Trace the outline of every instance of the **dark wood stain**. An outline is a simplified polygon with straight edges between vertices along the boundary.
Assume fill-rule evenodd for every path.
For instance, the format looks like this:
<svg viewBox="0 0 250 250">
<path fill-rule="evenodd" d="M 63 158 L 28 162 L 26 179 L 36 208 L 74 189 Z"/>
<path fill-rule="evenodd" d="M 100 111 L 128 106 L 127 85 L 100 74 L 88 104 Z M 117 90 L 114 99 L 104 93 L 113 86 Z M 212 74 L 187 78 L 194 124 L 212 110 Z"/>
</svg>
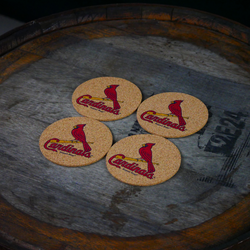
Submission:
<svg viewBox="0 0 250 250">
<path fill-rule="evenodd" d="M 188 9 L 161 5 L 125 4 L 121 5 L 103 6 L 78 9 L 36 20 L 6 34 L 0 38 L 0 82 L 4 85 L 5 81 L 33 65 L 40 60 L 51 60 L 66 67 L 67 62 L 62 60 L 57 61 L 54 56 L 56 52 L 63 48 L 85 41 L 87 47 L 93 39 L 126 36 L 130 38 L 137 37 L 159 37 L 190 43 L 200 48 L 208 49 L 235 64 L 249 73 L 250 51 L 250 30 L 244 26 L 210 14 Z M 47 218 L 51 219 L 51 223 L 47 223 L 18 209 L 1 196 L 0 201 L 0 239 L 6 247 L 14 249 L 61 249 L 66 250 L 91 249 L 207 249 L 234 239 L 249 230 L 250 222 L 249 210 L 250 206 L 250 195 L 246 192 L 232 207 L 202 223 L 181 230 L 153 235 L 145 235 L 134 237 L 120 237 L 81 232 L 75 229 L 54 225 L 53 221 L 58 218 L 65 221 L 70 221 L 69 213 L 62 211 L 55 213 L 51 212 L 50 204 L 58 204 L 60 197 L 55 196 L 53 192 L 49 193 L 51 187 L 44 178 L 39 186 L 47 190 L 44 200 L 46 207 L 41 212 Z M 235 176 L 247 163 L 243 166 L 238 162 L 250 156 L 248 151 L 250 134 L 243 139 L 241 134 L 246 133 L 248 114 L 240 120 L 236 118 L 236 129 L 229 125 L 225 125 L 225 120 L 214 122 L 217 126 L 214 130 L 208 125 L 198 133 L 197 150 L 202 153 L 209 153 L 208 161 L 214 157 L 225 157 L 224 163 L 217 173 L 214 169 L 213 176 L 205 175 L 195 180 L 204 185 L 208 185 L 201 194 L 194 198 L 187 190 L 188 202 L 182 202 L 183 206 L 199 203 L 223 189 L 235 191 L 236 186 L 234 180 Z M 122 211 L 122 206 L 128 204 L 131 199 L 140 201 L 141 194 L 146 193 L 145 188 L 123 186 L 110 197 L 110 201 L 105 208 L 98 207 L 109 228 L 116 232 L 122 231 L 128 224 L 130 217 Z M 34 115 L 36 104 L 30 103 L 24 93 L 3 104 L 3 111 L 0 126 L 7 131 L 12 131 L 11 139 L 17 137 L 14 129 L 10 130 L 9 126 L 19 126 L 21 117 L 21 110 L 27 112 L 26 120 Z M 1 169 L 12 172 L 12 167 L 19 162 L 17 145 L 6 137 L 2 137 L 0 141 Z M 165 72 L 163 66 L 172 71 L 186 72 L 185 78 L 191 79 L 202 74 L 192 70 L 186 71 L 157 59 L 148 57 L 148 61 L 153 62 L 157 67 L 150 67 L 148 62 L 146 70 L 155 75 Z M 93 72 L 86 66 L 83 70 L 75 65 L 71 71 L 80 71 L 66 88 L 71 91 L 84 78 L 96 77 L 103 74 L 99 72 Z M 4 192 L 9 191 L 15 201 L 34 211 L 39 210 L 39 197 L 32 194 L 27 197 L 21 197 L 17 195 L 11 189 Z M 152 194 L 148 188 L 149 195 L 163 195 L 162 204 L 154 204 L 155 208 L 164 204 L 164 209 L 171 213 L 181 208 L 180 203 L 164 203 L 170 194 L 164 194 L 164 186 L 158 186 Z M 49 106 L 49 119 L 62 115 L 69 115 L 53 106 Z M 135 120 L 126 134 L 131 135 L 144 132 Z M 219 106 L 220 100 L 212 106 L 207 105 L 211 111 L 210 119 L 216 119 L 219 115 L 213 113 L 212 109 L 225 110 Z M 163 226 L 173 226 L 180 221 L 173 215 L 172 219 L 162 221 Z M 51 122 L 36 116 L 37 127 L 41 129 Z M 219 138 L 225 139 L 226 132 L 230 139 L 225 150 L 219 143 Z M 21 166 L 13 176 L 12 182 L 19 181 L 23 170 Z M 113 56 L 126 59 L 126 50 L 118 52 L 112 49 Z M 47 72 L 40 72 L 40 76 L 36 76 L 39 81 L 46 79 L 45 84 L 51 80 L 51 74 L 44 78 L 40 77 Z M 40 162 L 48 172 L 52 171 L 51 165 L 44 163 L 40 158 Z M 60 71 L 60 77 L 54 76 L 57 81 L 64 79 L 69 76 Z M 215 88 L 217 78 L 207 77 L 208 81 Z M 192 165 L 188 163 L 186 172 L 192 177 Z M 133 60 L 141 56 L 141 60 L 146 60 L 144 55 L 134 53 Z M 141 217 L 157 216 L 148 211 Z M 34 167 L 31 162 L 23 162 L 24 166 Z M 95 43 L 93 48 L 102 50 L 102 46 Z M 246 94 L 249 86 L 242 84 Z M 227 107 L 233 109 L 235 105 L 230 102 Z M 175 47 L 173 43 L 165 45 L 170 48 Z M 11 86 L 14 93 L 18 91 L 15 86 Z M 188 183 L 189 179 L 183 179 L 181 183 Z M 150 96 L 152 92 L 148 91 L 145 95 Z M 75 215 L 76 220 L 83 218 Z M 115 64 L 109 64 L 111 70 Z M 74 202 L 80 196 L 75 195 Z M 3 91 L 10 91 L 4 86 Z M 231 86 L 239 86 L 230 82 Z M 233 138 L 231 132 L 236 131 Z M 63 201 L 64 205 L 71 201 Z M 43 90 L 46 95 L 51 93 Z M 57 104 L 52 99 L 51 104 Z M 201 146 L 201 140 L 206 142 Z M 149 88 L 153 88 L 152 82 Z M 35 178 L 31 174 L 30 179 Z M 237 242 L 235 249 L 239 246 Z"/>
</svg>

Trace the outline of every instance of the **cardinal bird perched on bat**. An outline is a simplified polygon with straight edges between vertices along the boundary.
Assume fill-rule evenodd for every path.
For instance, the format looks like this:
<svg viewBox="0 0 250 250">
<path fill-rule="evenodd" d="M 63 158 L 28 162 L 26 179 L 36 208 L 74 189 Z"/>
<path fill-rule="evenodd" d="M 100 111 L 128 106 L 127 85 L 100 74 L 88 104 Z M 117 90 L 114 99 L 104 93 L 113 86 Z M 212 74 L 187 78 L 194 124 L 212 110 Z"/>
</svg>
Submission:
<svg viewBox="0 0 250 250">
<path fill-rule="evenodd" d="M 181 126 L 186 125 L 186 123 L 183 117 L 182 116 L 182 110 L 180 106 L 181 102 L 184 102 L 181 100 L 176 100 L 172 102 L 171 103 L 168 107 L 172 114 L 178 117 L 179 121 L 179 125 Z"/>
<path fill-rule="evenodd" d="M 87 143 L 85 134 L 83 130 L 83 129 L 86 124 L 79 124 L 75 126 L 74 127 L 74 128 L 71 133 L 72 133 L 72 134 L 75 138 L 77 140 L 81 142 L 82 142 L 84 150 L 84 152 L 88 152 L 91 151 L 91 148 L 88 143 Z"/>
<path fill-rule="evenodd" d="M 108 98 L 113 101 L 113 108 L 116 109 L 120 109 L 120 106 L 117 100 L 117 95 L 116 88 L 120 85 L 109 85 L 104 91 L 104 92 L 107 97 Z"/>
<path fill-rule="evenodd" d="M 145 143 L 147 144 L 143 144 L 142 146 L 139 150 L 139 152 L 141 156 L 141 158 L 145 160 L 148 164 L 148 172 L 150 173 L 155 171 L 154 164 L 153 166 L 152 159 L 152 153 L 151 148 L 156 144 L 152 143 Z"/>
</svg>

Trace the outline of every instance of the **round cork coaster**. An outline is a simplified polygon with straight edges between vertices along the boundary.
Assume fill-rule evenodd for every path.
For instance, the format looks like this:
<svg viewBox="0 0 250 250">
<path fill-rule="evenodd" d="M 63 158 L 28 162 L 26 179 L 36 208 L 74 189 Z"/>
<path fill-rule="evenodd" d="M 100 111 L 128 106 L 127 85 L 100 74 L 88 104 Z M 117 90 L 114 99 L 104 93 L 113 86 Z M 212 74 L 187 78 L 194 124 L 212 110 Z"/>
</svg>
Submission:
<svg viewBox="0 0 250 250">
<path fill-rule="evenodd" d="M 112 135 L 108 127 L 99 121 L 85 117 L 72 117 L 60 120 L 47 127 L 41 135 L 39 143 L 40 149 L 43 155 L 50 161 L 59 165 L 70 167 L 76 167 L 88 165 L 97 161 L 104 157 L 110 148 L 113 140 Z"/>
<path fill-rule="evenodd" d="M 161 183 L 173 177 L 177 172 L 181 163 L 181 155 L 177 147 L 170 141 L 162 137 L 154 135 L 145 134 L 141 134 L 124 138 L 112 146 L 106 157 L 106 163 L 108 170 L 114 177 L 123 182 L 128 184 L 142 186 L 149 186 Z"/>
<path fill-rule="evenodd" d="M 139 107 L 137 113 L 137 117 L 138 121 L 142 128 L 151 133 L 170 138 L 175 138 L 184 137 L 195 133 L 201 129 L 207 123 L 208 117 L 208 112 L 207 108 L 204 103 L 195 97 L 183 93 L 169 92 L 155 95 L 145 100 Z"/>
<path fill-rule="evenodd" d="M 124 79 L 113 77 L 99 77 L 87 81 L 78 86 L 74 92 L 72 98 L 73 105 L 77 112 L 85 116 L 97 119 L 97 120 L 106 121 L 117 120 L 128 116 L 134 112 L 140 104 L 142 99 L 142 95 L 140 89 L 134 84 Z"/>
</svg>

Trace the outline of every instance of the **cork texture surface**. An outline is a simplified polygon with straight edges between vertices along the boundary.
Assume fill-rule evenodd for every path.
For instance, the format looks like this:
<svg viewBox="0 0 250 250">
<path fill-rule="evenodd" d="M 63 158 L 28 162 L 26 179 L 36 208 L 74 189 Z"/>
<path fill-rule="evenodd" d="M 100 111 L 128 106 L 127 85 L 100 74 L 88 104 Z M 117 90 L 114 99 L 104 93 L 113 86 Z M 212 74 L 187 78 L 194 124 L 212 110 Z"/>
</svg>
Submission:
<svg viewBox="0 0 250 250">
<path fill-rule="evenodd" d="M 181 162 L 181 154 L 177 147 L 170 141 L 162 137 L 154 135 L 144 134 L 127 137 L 119 141 L 111 147 L 106 157 L 106 164 L 109 172 L 117 179 L 127 184 L 139 186 L 152 186 L 163 182 L 169 179 L 175 175 L 179 169 Z"/>
<path fill-rule="evenodd" d="M 108 127 L 99 121 L 85 117 L 72 117 L 60 120 L 52 124 L 45 129 L 41 135 L 39 143 L 40 149 L 43 155 L 50 161 L 59 165 L 70 167 L 78 167 L 91 164 L 103 158 L 110 148 L 112 144 L 112 135 Z"/>
<path fill-rule="evenodd" d="M 75 90 L 72 97 L 72 101 L 73 105 L 77 112 L 82 115 L 103 121 L 109 121 L 121 119 L 128 116 L 134 112 L 140 104 L 142 99 L 142 95 L 140 89 L 136 85 L 131 82 L 121 78 L 113 77 L 99 77 L 87 81 L 78 86 Z"/>
<path fill-rule="evenodd" d="M 145 100 L 139 107 L 137 113 L 137 118 L 139 123 L 144 129 L 150 133 L 155 134 L 169 138 L 175 138 L 184 137 L 195 133 L 205 126 L 207 122 L 208 118 L 208 112 L 207 108 L 204 103 L 195 97 L 187 94 L 174 92 L 167 92 L 165 93 L 157 94 Z"/>
</svg>

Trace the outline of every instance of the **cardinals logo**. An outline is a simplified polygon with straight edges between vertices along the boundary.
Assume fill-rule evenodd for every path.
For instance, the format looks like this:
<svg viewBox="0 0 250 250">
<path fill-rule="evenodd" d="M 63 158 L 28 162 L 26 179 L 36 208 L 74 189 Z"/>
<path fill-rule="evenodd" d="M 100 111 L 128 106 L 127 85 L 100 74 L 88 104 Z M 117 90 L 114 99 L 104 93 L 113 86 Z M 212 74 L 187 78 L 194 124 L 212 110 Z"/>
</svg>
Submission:
<svg viewBox="0 0 250 250">
<path fill-rule="evenodd" d="M 176 101 L 172 101 L 170 105 L 168 107 L 172 114 L 176 116 L 177 118 L 178 116 L 179 126 L 183 126 L 187 124 L 186 123 L 182 115 L 182 110 L 180 104 L 184 101 L 182 100 L 174 100 Z"/>
<path fill-rule="evenodd" d="M 157 163 L 153 163 L 152 160 L 152 147 L 156 144 L 152 143 L 145 143 L 139 148 L 138 152 L 141 158 L 134 158 L 128 157 L 122 154 L 117 154 L 113 156 L 108 160 L 109 164 L 110 164 L 118 168 L 122 168 L 121 167 L 125 170 L 129 170 L 130 173 L 136 175 L 138 174 L 146 177 L 150 179 L 153 179 L 155 169 L 154 165 L 160 165 Z"/>
<path fill-rule="evenodd" d="M 186 129 L 185 127 L 186 123 L 185 119 L 188 119 L 188 117 L 183 117 L 182 112 L 181 104 L 184 100 L 174 100 L 169 104 L 168 108 L 171 113 L 167 114 L 163 113 L 157 113 L 157 112 L 153 110 L 149 110 L 145 112 L 140 116 L 142 120 L 152 123 L 155 123 L 159 125 L 164 127 L 169 128 L 177 129 L 181 131 L 185 131 Z M 165 118 L 160 118 L 160 117 L 164 117 Z M 167 117 L 171 117 L 171 119 L 169 118 Z"/>
<path fill-rule="evenodd" d="M 45 149 L 66 154 L 73 156 L 79 155 L 82 156 L 89 158 L 91 157 L 91 147 L 88 145 L 94 143 L 92 142 L 87 142 L 85 133 L 83 129 L 86 125 L 87 124 L 77 124 L 79 125 L 74 126 L 72 131 L 71 132 L 72 136 L 76 139 L 74 140 L 62 140 L 55 138 L 49 139 L 49 140 L 45 142 L 44 147 Z M 75 147 L 73 144 L 81 144 L 81 149 Z"/>
<path fill-rule="evenodd" d="M 113 103 L 113 109 L 115 110 L 120 109 L 120 106 L 118 101 L 117 100 L 117 95 L 116 88 L 120 85 L 109 85 L 104 91 L 104 92 L 108 99 L 110 99 Z"/>
<path fill-rule="evenodd" d="M 139 152 L 140 154 L 142 159 L 143 159 L 147 162 L 148 172 L 150 173 L 155 172 L 155 170 L 154 166 L 152 162 L 152 149 L 151 151 L 152 147 L 156 144 L 150 143 L 146 143 L 148 144 L 143 144 L 141 148 L 140 147 Z"/>
<path fill-rule="evenodd" d="M 104 94 L 107 96 L 103 98 L 97 97 L 93 97 L 90 95 L 83 95 L 76 99 L 77 104 L 82 105 L 86 107 L 90 107 L 89 106 L 94 109 L 96 109 L 101 112 L 107 112 L 112 113 L 115 115 L 119 115 L 119 112 L 121 108 L 120 103 L 123 103 L 123 101 L 118 101 L 117 98 L 117 93 L 116 88 L 120 86 L 118 85 L 110 85 L 104 90 Z M 110 105 L 104 104 L 107 102 L 112 102 L 112 107 L 108 106 Z M 95 100 L 100 100 L 98 101 L 93 101 Z"/>
</svg>

